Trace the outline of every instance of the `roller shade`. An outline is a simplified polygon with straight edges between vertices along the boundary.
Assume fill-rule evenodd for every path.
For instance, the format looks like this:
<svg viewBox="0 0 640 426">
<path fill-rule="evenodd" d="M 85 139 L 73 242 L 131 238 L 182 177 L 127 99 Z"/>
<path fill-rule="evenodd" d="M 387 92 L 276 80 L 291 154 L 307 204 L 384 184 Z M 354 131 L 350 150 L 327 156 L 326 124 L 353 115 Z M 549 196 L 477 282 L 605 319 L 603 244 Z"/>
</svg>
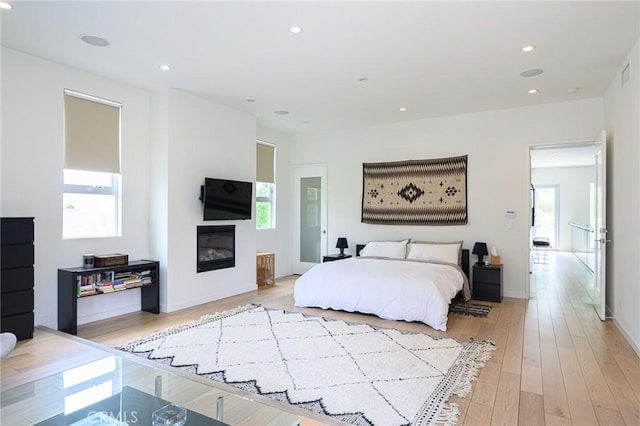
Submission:
<svg viewBox="0 0 640 426">
<path fill-rule="evenodd" d="M 271 183 L 275 183 L 274 161 L 275 153 L 275 146 L 262 143 L 257 143 L 257 168 L 256 172 L 258 182 Z"/>
<path fill-rule="evenodd" d="M 120 106 L 116 104 L 109 104 L 80 97 L 73 92 L 65 91 L 64 97 L 65 119 L 65 150 L 64 159 L 65 168 L 70 169 L 113 173 L 120 173 Z"/>
</svg>

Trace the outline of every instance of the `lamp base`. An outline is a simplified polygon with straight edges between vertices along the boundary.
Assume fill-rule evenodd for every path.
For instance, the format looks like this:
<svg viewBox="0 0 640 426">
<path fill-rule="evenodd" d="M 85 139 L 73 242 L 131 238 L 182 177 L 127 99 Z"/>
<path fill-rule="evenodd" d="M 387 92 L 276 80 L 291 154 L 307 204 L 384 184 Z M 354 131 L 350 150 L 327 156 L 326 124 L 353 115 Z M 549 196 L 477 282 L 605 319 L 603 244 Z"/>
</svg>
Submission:
<svg viewBox="0 0 640 426">
<path fill-rule="evenodd" d="M 479 261 L 474 264 L 480 266 L 485 266 L 486 264 L 487 263 L 483 261 Z"/>
<path fill-rule="evenodd" d="M 343 257 L 345 256 L 344 249 L 341 248 L 340 250 L 340 254 L 339 252 L 338 257 Z"/>
</svg>

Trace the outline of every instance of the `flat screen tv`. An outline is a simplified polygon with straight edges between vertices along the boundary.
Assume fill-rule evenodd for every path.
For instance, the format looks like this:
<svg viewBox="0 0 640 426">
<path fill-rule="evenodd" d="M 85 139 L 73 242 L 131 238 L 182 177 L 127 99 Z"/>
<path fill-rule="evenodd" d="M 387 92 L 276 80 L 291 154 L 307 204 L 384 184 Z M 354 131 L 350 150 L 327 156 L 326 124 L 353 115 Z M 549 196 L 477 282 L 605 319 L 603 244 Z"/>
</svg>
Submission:
<svg viewBox="0 0 640 426">
<path fill-rule="evenodd" d="M 201 190 L 201 198 L 204 208 L 204 221 L 225 220 L 240 220 L 251 219 L 253 201 L 252 190 L 252 183 L 240 181 L 210 178 L 206 178 Z"/>
</svg>

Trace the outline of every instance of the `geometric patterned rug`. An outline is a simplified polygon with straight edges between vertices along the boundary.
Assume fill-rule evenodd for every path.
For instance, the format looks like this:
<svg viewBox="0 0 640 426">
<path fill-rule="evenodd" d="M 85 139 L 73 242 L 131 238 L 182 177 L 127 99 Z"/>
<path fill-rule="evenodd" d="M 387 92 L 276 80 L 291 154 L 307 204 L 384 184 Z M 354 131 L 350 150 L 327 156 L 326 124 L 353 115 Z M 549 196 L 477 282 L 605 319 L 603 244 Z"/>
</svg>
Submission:
<svg viewBox="0 0 640 426">
<path fill-rule="evenodd" d="M 354 425 L 406 425 L 455 424 L 458 416 L 458 406 L 446 403 L 453 394 L 463 397 L 470 393 L 479 370 L 490 357 L 494 348 L 492 342 L 458 341 L 451 339 L 312 316 L 254 305 L 248 305 L 234 310 L 206 316 L 197 321 L 171 328 L 117 347 L 122 350 L 286 403 L 317 412 Z"/>
<path fill-rule="evenodd" d="M 489 313 L 493 307 L 486 305 L 478 304 L 462 302 L 452 302 L 449 307 L 449 313 L 454 314 L 464 315 L 478 317 L 486 317 Z"/>
</svg>

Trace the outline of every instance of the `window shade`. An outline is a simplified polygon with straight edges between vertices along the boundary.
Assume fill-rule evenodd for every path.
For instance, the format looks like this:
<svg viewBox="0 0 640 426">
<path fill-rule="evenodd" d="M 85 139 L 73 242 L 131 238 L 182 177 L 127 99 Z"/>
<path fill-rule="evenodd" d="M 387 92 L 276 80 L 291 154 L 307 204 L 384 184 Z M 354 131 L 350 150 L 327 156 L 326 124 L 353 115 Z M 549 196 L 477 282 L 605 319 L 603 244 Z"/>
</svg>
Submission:
<svg viewBox="0 0 640 426">
<path fill-rule="evenodd" d="M 262 143 L 257 143 L 257 176 L 256 180 L 259 182 L 270 183 L 275 183 L 274 160 L 275 146 Z"/>
<path fill-rule="evenodd" d="M 70 169 L 114 173 L 120 173 L 120 107 L 83 98 L 73 95 L 65 91 L 64 99 L 65 117 L 65 168 Z"/>
</svg>

